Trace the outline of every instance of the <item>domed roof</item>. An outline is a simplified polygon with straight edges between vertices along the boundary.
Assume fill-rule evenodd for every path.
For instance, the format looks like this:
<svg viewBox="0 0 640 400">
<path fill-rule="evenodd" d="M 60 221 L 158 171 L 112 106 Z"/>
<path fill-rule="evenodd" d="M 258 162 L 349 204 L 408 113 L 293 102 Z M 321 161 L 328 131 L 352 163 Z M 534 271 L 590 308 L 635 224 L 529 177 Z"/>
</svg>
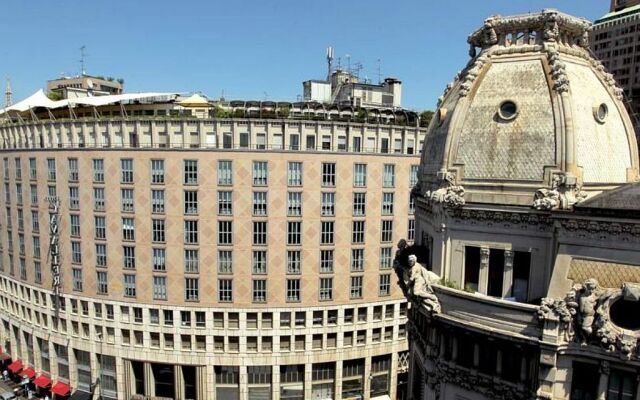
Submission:
<svg viewBox="0 0 640 400">
<path fill-rule="evenodd" d="M 622 101 L 622 91 L 600 63 L 591 57 L 588 50 L 589 22 L 551 9 L 540 13 L 508 17 L 493 16 L 487 19 L 481 28 L 469 36 L 471 59 L 466 67 L 447 88 L 442 96 L 426 137 L 422 154 L 420 183 L 422 194 L 433 200 L 442 201 L 448 195 L 460 196 L 454 203 L 467 202 L 524 205 L 534 205 L 538 208 L 567 208 L 589 195 L 638 179 L 638 150 L 633 128 Z"/>
</svg>

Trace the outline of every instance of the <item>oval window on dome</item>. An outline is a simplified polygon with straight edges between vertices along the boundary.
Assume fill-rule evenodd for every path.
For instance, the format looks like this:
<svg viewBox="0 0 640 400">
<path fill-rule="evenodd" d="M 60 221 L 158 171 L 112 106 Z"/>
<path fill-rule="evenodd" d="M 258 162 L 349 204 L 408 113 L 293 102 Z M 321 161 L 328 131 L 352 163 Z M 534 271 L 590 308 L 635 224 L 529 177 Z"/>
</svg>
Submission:
<svg viewBox="0 0 640 400">
<path fill-rule="evenodd" d="M 515 118 L 518 114 L 518 110 L 517 106 L 515 102 L 510 100 L 506 100 L 500 104 L 498 111 L 500 118 L 504 120 L 511 120 Z"/>
<path fill-rule="evenodd" d="M 635 330 L 640 330 L 640 301 L 631 301 L 623 298 L 619 298 L 612 303 L 609 309 L 609 315 L 612 322 L 616 325 L 624 329 Z"/>
<path fill-rule="evenodd" d="M 593 112 L 594 112 L 594 116 L 597 122 L 601 123 L 605 123 L 604 122 L 608 115 L 608 106 L 604 103 L 602 103 L 598 106 L 594 107 Z"/>
</svg>

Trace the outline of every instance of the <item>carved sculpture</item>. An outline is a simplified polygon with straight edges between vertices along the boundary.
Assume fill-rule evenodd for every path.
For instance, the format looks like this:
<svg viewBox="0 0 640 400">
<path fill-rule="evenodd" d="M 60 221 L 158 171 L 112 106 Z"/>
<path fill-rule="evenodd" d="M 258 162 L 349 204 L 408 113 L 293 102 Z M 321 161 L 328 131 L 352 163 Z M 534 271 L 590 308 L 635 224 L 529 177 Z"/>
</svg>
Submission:
<svg viewBox="0 0 640 400">
<path fill-rule="evenodd" d="M 558 39 L 559 33 L 559 29 L 557 21 L 558 18 L 557 13 L 548 13 L 544 24 L 543 37 L 545 41 L 554 42 Z"/>
<path fill-rule="evenodd" d="M 548 45 L 545 45 L 545 49 L 547 53 L 548 62 L 551 68 L 551 72 L 553 81 L 554 82 L 553 89 L 560 93 L 567 92 L 569 89 L 569 80 L 566 71 L 566 67 L 564 63 L 560 59 L 559 53 L 556 47 Z"/>
<path fill-rule="evenodd" d="M 458 208 L 465 204 L 464 195 L 464 188 L 460 185 L 455 185 L 455 179 L 452 173 L 442 173 L 439 187 L 425 192 L 424 197 L 434 203 L 441 204 L 446 208 Z"/>
<path fill-rule="evenodd" d="M 543 188 L 537 190 L 534 197 L 533 207 L 538 210 L 569 209 L 582 201 L 586 198 L 586 193 L 582 192 L 578 186 L 575 178 L 564 174 L 553 174 L 551 181 L 551 189 Z"/>
<path fill-rule="evenodd" d="M 430 313 L 439 313 L 441 310 L 440 304 L 434 292 L 432 285 L 440 282 L 440 277 L 436 274 L 428 270 L 423 266 L 417 262 L 417 256 L 414 254 L 407 254 L 408 250 L 407 244 L 405 240 L 401 240 L 398 244 L 398 248 L 394 262 L 394 268 L 399 279 L 399 283 L 406 297 L 422 306 Z"/>
</svg>

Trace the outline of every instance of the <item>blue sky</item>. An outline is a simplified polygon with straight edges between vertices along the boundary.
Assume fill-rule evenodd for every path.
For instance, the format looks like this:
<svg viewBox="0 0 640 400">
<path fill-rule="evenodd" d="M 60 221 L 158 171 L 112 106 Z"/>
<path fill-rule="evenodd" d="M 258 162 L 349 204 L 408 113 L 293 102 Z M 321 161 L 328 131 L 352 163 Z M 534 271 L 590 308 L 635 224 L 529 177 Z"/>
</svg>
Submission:
<svg viewBox="0 0 640 400">
<path fill-rule="evenodd" d="M 126 91 L 200 91 L 212 97 L 219 97 L 224 89 L 226 99 L 294 100 L 302 93 L 302 80 L 323 78 L 326 73 L 325 48 L 331 44 L 345 66 L 348 53 L 352 63 L 361 62 L 364 68 L 360 74 L 376 82 L 378 78 L 378 58 L 383 76 L 393 76 L 403 80 L 403 106 L 419 110 L 433 108 L 444 87 L 467 62 L 467 35 L 481 25 L 486 16 L 496 14 L 507 15 L 553 8 L 592 20 L 607 13 L 609 0 L 465 0 L 449 1 L 417 0 L 413 1 L 349 0 L 316 2 L 283 0 L 189 1 L 139 0 L 81 1 L 3 0 L 0 9 L 0 35 L 4 39 L 0 51 L 0 74 L 4 93 L 4 77 L 11 77 L 15 100 L 23 98 L 45 85 L 47 79 L 79 73 L 80 46 L 86 45 L 86 73 L 126 79 Z"/>
</svg>

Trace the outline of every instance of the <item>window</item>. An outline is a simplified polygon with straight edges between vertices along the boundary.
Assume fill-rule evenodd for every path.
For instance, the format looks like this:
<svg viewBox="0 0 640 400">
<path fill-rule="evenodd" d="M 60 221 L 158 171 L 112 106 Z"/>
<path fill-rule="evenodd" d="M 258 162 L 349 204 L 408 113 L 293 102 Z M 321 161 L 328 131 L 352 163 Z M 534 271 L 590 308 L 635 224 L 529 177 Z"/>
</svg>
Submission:
<svg viewBox="0 0 640 400">
<path fill-rule="evenodd" d="M 47 175 L 48 181 L 56 181 L 56 163 L 55 159 L 51 158 L 47 158 Z"/>
<path fill-rule="evenodd" d="M 287 245 L 301 245 L 301 222 L 295 221 L 288 221 L 287 236 Z"/>
<path fill-rule="evenodd" d="M 97 211 L 104 211 L 105 209 L 105 195 L 104 188 L 97 188 L 97 187 L 93 189 L 94 197 L 94 210 Z"/>
<path fill-rule="evenodd" d="M 363 220 L 355 220 L 357 221 L 352 221 L 352 243 L 357 244 L 363 244 L 365 241 L 365 221 Z"/>
<path fill-rule="evenodd" d="M 322 187 L 335 187 L 336 179 L 336 163 L 322 163 Z"/>
<path fill-rule="evenodd" d="M 322 192 L 321 197 L 322 195 L 321 204 L 321 216 L 335 216 L 335 193 L 331 192 Z"/>
<path fill-rule="evenodd" d="M 321 250 L 320 253 L 320 272 L 323 273 L 331 273 L 333 272 L 334 252 L 333 250 Z"/>
<path fill-rule="evenodd" d="M 324 301 L 332 300 L 333 296 L 333 278 L 320 278 L 319 300 Z"/>
<path fill-rule="evenodd" d="M 229 274 L 233 273 L 233 268 L 232 251 L 226 250 L 218 251 L 218 273 Z"/>
<path fill-rule="evenodd" d="M 122 230 L 123 240 L 130 241 L 136 240 L 135 239 L 135 225 L 134 218 L 122 218 Z"/>
<path fill-rule="evenodd" d="M 302 192 L 288 192 L 288 201 L 287 216 L 302 216 Z"/>
<path fill-rule="evenodd" d="M 415 239 L 415 220 L 413 219 L 409 219 L 408 222 L 407 241 L 414 241 Z"/>
<path fill-rule="evenodd" d="M 70 217 L 70 232 L 71 236 L 78 237 L 80 236 L 80 215 L 76 214 L 71 214 Z M 20 218 L 19 220 L 19 227 L 20 225 Z"/>
<path fill-rule="evenodd" d="M 350 298 L 353 299 L 361 298 L 362 296 L 362 287 L 363 277 L 361 276 L 353 276 L 351 277 L 350 278 Z"/>
<path fill-rule="evenodd" d="M 231 245 L 233 241 L 232 242 L 233 232 L 233 221 L 218 221 L 218 244 L 223 245 Z"/>
<path fill-rule="evenodd" d="M 392 241 L 393 231 L 393 220 L 382 220 L 381 223 L 381 241 L 384 242 L 390 242 Z"/>
<path fill-rule="evenodd" d="M 131 159 L 121 159 L 121 183 L 133 183 L 133 160 Z"/>
<path fill-rule="evenodd" d="M 259 134 L 256 134 L 256 149 L 261 150 L 267 149 L 266 148 L 266 135 L 261 133 L 257 133 Z"/>
<path fill-rule="evenodd" d="M 354 272 L 360 272 L 364 271 L 364 249 L 352 249 L 351 252 L 351 271 Z"/>
<path fill-rule="evenodd" d="M 164 184 L 165 180 L 165 171 L 164 160 L 151 160 L 151 184 Z"/>
<path fill-rule="evenodd" d="M 155 189 L 151 191 L 151 197 L 152 213 L 165 213 L 165 190 L 160 190 Z"/>
<path fill-rule="evenodd" d="M 124 296 L 127 297 L 135 297 L 136 295 L 136 275 L 126 274 L 124 276 L 123 274 L 124 286 Z"/>
<path fill-rule="evenodd" d="M 383 192 L 382 211 L 382 215 L 393 215 L 394 197 L 394 193 L 392 192 L 385 192 L 384 194 Z"/>
<path fill-rule="evenodd" d="M 156 243 L 161 243 L 165 242 L 165 220 L 163 219 L 152 219 L 152 241 Z"/>
<path fill-rule="evenodd" d="M 391 275 L 389 274 L 381 274 L 379 280 L 379 295 L 382 296 L 386 296 L 390 295 L 390 289 Z"/>
<path fill-rule="evenodd" d="M 419 165 L 411 165 L 410 174 L 410 180 L 409 184 L 410 188 L 413 188 L 418 182 L 418 177 Z"/>
<path fill-rule="evenodd" d="M 37 236 L 33 236 L 32 239 L 32 249 L 33 257 L 35 258 L 39 258 L 41 257 L 41 253 L 40 238 Z"/>
<path fill-rule="evenodd" d="M 302 162 L 288 162 L 288 186 L 302 186 L 303 174 L 303 166 Z"/>
<path fill-rule="evenodd" d="M 199 249 L 184 249 L 184 269 L 185 273 L 199 273 Z"/>
<path fill-rule="evenodd" d="M 78 291 L 82 291 L 83 287 L 82 274 L 82 270 L 78 268 L 74 268 L 72 269 L 73 279 L 73 290 Z"/>
<path fill-rule="evenodd" d="M 153 300 L 167 300 L 167 278 L 164 276 L 153 276 Z"/>
<path fill-rule="evenodd" d="M 258 216 L 263 216 L 267 215 L 267 192 L 253 192 L 253 215 Z"/>
<path fill-rule="evenodd" d="M 411 215 L 415 214 L 415 197 L 413 196 L 409 196 L 409 201 L 408 214 Z"/>
<path fill-rule="evenodd" d="M 121 201 L 122 211 L 125 212 L 134 212 L 134 190 L 132 189 L 121 189 Z"/>
<path fill-rule="evenodd" d="M 185 278 L 185 301 L 198 301 L 199 297 L 199 282 L 198 278 Z"/>
<path fill-rule="evenodd" d="M 321 243 L 322 245 L 326 245 L 333 244 L 334 242 L 334 221 L 321 221 Z"/>
<path fill-rule="evenodd" d="M 253 286 L 252 293 L 252 299 L 254 303 L 262 303 L 266 302 L 267 296 L 267 280 L 263 279 L 254 279 L 252 285 Z"/>
<path fill-rule="evenodd" d="M 223 215 L 232 215 L 233 208 L 232 206 L 233 202 L 232 197 L 232 191 L 218 191 L 218 214 Z"/>
<path fill-rule="evenodd" d="M 37 205 L 38 201 L 38 196 L 37 185 L 33 184 L 31 185 L 30 186 L 30 197 L 31 205 L 33 206 Z"/>
<path fill-rule="evenodd" d="M 34 158 L 29 158 L 29 179 L 32 180 L 37 180 L 37 166 L 36 159 Z"/>
<path fill-rule="evenodd" d="M 194 190 L 184 190 L 184 214 L 198 214 L 198 191 Z"/>
<path fill-rule="evenodd" d="M 96 274 L 96 282 L 97 294 L 108 294 L 108 287 L 107 272 L 105 271 L 97 271 Z"/>
<path fill-rule="evenodd" d="M 198 182 L 198 160 L 184 160 L 184 185 L 196 185 Z"/>
<path fill-rule="evenodd" d="M 230 279 L 218 279 L 218 300 L 221 302 L 233 302 L 233 281 Z"/>
<path fill-rule="evenodd" d="M 253 251 L 253 261 L 252 270 L 253 274 L 267 274 L 267 251 Z"/>
<path fill-rule="evenodd" d="M 366 187 L 367 173 L 367 165 L 365 164 L 356 163 L 354 165 L 353 187 Z"/>
<path fill-rule="evenodd" d="M 362 192 L 364 193 L 353 193 L 353 216 L 365 216 L 366 214 L 366 193 Z"/>
<path fill-rule="evenodd" d="M 300 301 L 300 279 L 287 279 L 286 284 L 287 284 L 286 291 L 286 302 L 296 302 Z"/>
<path fill-rule="evenodd" d="M 69 158 L 68 161 L 68 180 L 72 182 L 77 182 L 79 178 L 78 163 L 78 159 L 76 158 Z"/>
<path fill-rule="evenodd" d="M 72 241 L 71 243 L 72 257 L 72 262 L 76 264 L 81 264 L 82 262 L 82 258 L 81 243 L 77 241 Z"/>
<path fill-rule="evenodd" d="M 266 161 L 253 161 L 253 186 L 267 186 L 268 170 L 268 165 Z"/>
<path fill-rule="evenodd" d="M 104 181 L 104 160 L 102 159 L 93 159 L 93 182 L 96 183 L 103 183 Z"/>
<path fill-rule="evenodd" d="M 267 221 L 253 221 L 253 245 L 267 245 Z"/>
<path fill-rule="evenodd" d="M 403 148 L 402 143 L 402 139 L 398 138 L 394 139 L 394 153 L 402 153 Z"/>
<path fill-rule="evenodd" d="M 394 187 L 395 183 L 395 165 L 393 164 L 384 164 L 383 179 L 383 187 Z"/>
<path fill-rule="evenodd" d="M 39 231 L 39 215 L 38 211 L 31 211 L 32 227 L 32 232 L 34 233 L 38 233 Z"/>
<path fill-rule="evenodd" d="M 131 246 L 123 246 L 123 267 L 126 269 L 135 269 L 135 247 Z"/>
<path fill-rule="evenodd" d="M 152 267 L 154 271 L 158 271 L 162 272 L 166 271 L 166 249 L 162 248 L 152 248 Z"/>
<path fill-rule="evenodd" d="M 79 196 L 79 188 L 77 187 L 69 187 L 69 208 L 73 210 L 75 210 L 79 209 L 79 205 L 80 201 Z M 18 199 L 18 204 L 20 204 L 22 200 Z M 17 193 L 21 193 L 21 189 L 20 191 L 17 191 Z"/>
<path fill-rule="evenodd" d="M 198 220 L 188 219 L 184 221 L 184 242 L 187 244 L 198 244 Z"/>
<path fill-rule="evenodd" d="M 301 274 L 301 251 L 297 250 L 287 250 L 287 274 Z"/>
<path fill-rule="evenodd" d="M 607 389 L 607 393 L 606 400 L 630 400 L 635 399 L 635 391 L 637 383 L 634 372 L 612 369 L 610 371 Z"/>
<path fill-rule="evenodd" d="M 99 267 L 106 267 L 107 265 L 107 260 L 106 245 L 104 244 L 97 244 L 95 245 L 96 253 L 96 266 Z"/>
<path fill-rule="evenodd" d="M 390 247 L 382 247 L 380 250 L 380 269 L 382 270 L 391 269 L 392 267 L 392 248 Z"/>
<path fill-rule="evenodd" d="M 218 185 L 233 185 L 233 176 L 232 161 L 224 160 L 218 160 Z"/>
</svg>

